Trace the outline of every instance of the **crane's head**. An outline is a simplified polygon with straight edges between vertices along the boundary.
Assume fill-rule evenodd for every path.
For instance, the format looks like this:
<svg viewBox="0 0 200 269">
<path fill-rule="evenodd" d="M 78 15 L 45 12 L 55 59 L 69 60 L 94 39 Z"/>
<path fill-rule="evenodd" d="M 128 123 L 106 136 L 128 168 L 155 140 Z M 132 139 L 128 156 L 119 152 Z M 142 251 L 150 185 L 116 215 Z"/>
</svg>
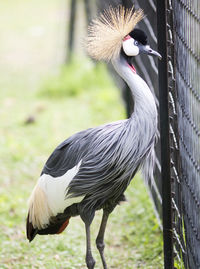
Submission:
<svg viewBox="0 0 200 269">
<path fill-rule="evenodd" d="M 134 11 L 134 7 L 130 9 L 126 9 L 122 6 L 118 6 L 116 9 L 111 7 L 103 12 L 97 19 L 93 20 L 88 29 L 88 36 L 86 42 L 86 46 L 88 54 L 93 58 L 97 60 L 104 60 L 108 61 L 119 57 L 120 53 L 124 53 L 127 57 L 131 57 L 143 53 L 151 55 L 157 56 L 161 59 L 161 55 L 155 51 L 152 50 L 147 44 L 147 37 L 144 32 L 138 29 L 134 29 L 137 23 L 144 17 L 143 12 L 141 9 Z"/>
<path fill-rule="evenodd" d="M 142 30 L 138 29 L 135 29 L 129 33 L 123 40 L 122 47 L 122 49 L 125 55 L 129 57 L 136 56 L 140 54 L 146 54 L 159 57 L 160 60 L 162 58 L 160 54 L 157 52 L 151 49 L 149 45 L 147 43 L 147 35 Z"/>
</svg>

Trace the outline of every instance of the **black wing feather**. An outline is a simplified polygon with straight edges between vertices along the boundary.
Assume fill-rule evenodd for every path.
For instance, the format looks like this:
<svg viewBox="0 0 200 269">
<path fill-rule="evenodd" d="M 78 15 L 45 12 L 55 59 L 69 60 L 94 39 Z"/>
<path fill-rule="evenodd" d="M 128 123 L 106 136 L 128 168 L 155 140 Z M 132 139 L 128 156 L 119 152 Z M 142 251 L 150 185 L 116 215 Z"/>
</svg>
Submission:
<svg viewBox="0 0 200 269">
<path fill-rule="evenodd" d="M 77 165 L 84 155 L 87 149 L 88 138 L 87 140 L 87 138 L 90 132 L 90 129 L 88 129 L 73 135 L 61 143 L 53 152 L 50 156 L 45 165 L 42 171 L 41 175 L 45 173 L 50 175 L 54 177 L 58 177 L 63 175 L 64 174 L 70 169 Z"/>
</svg>

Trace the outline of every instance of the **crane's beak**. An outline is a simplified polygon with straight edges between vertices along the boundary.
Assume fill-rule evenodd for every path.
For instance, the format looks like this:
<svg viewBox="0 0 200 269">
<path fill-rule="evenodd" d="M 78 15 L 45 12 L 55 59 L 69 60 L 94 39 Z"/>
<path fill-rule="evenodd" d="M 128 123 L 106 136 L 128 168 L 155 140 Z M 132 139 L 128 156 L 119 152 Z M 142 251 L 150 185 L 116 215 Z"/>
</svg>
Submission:
<svg viewBox="0 0 200 269">
<path fill-rule="evenodd" d="M 162 58 L 162 57 L 158 52 L 151 49 L 149 45 L 145 45 L 147 46 L 140 46 L 140 53 L 147 54 L 149 55 L 158 57 L 160 61 Z"/>
</svg>

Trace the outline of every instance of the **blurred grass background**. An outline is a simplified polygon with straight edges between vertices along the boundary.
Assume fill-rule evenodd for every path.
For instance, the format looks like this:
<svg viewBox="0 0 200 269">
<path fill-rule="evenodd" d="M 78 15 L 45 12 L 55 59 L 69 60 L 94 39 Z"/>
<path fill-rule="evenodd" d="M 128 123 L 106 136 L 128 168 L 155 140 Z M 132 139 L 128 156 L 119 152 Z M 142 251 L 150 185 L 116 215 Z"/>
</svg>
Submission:
<svg viewBox="0 0 200 269">
<path fill-rule="evenodd" d="M 77 47 L 76 54 L 71 64 L 67 66 L 61 65 L 64 58 L 64 43 L 68 16 L 67 1 L 55 0 L 48 1 L 30 0 L 8 0 L 0 2 L 0 30 L 1 36 L 0 49 L 1 53 L 0 68 L 0 173 L 0 269 L 51 268 L 67 269 L 80 268 L 85 268 L 85 235 L 84 226 L 79 217 L 71 219 L 68 227 L 60 236 L 37 236 L 30 245 L 26 239 L 25 232 L 25 222 L 27 211 L 27 200 L 40 174 L 41 169 L 52 150 L 62 141 L 72 134 L 78 131 L 112 121 L 125 118 L 125 112 L 118 90 L 107 73 L 105 65 L 101 64 L 96 65 L 84 57 Z M 121 206 L 118 206 L 111 216 L 106 234 L 106 247 L 105 251 L 109 268 L 129 269 L 138 268 L 151 268 L 156 269 L 163 268 L 162 235 L 146 189 L 140 177 L 136 176 L 126 193 L 128 201 Z M 99 256 L 94 244 L 102 212 L 98 212 L 92 226 L 93 251 L 97 264 L 95 268 L 102 268 Z M 80 38 L 84 34 L 81 30 Z M 81 0 L 79 4 L 81 10 Z"/>
</svg>

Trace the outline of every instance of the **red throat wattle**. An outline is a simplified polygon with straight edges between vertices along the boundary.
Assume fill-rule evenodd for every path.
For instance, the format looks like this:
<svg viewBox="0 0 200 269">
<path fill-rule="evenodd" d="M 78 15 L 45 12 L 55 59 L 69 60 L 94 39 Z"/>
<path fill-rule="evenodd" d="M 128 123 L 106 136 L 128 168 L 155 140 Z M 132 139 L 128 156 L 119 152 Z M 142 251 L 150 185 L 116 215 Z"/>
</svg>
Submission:
<svg viewBox="0 0 200 269">
<path fill-rule="evenodd" d="M 128 64 L 129 67 L 134 74 L 138 73 L 136 72 L 136 68 L 132 65 Z"/>
</svg>

